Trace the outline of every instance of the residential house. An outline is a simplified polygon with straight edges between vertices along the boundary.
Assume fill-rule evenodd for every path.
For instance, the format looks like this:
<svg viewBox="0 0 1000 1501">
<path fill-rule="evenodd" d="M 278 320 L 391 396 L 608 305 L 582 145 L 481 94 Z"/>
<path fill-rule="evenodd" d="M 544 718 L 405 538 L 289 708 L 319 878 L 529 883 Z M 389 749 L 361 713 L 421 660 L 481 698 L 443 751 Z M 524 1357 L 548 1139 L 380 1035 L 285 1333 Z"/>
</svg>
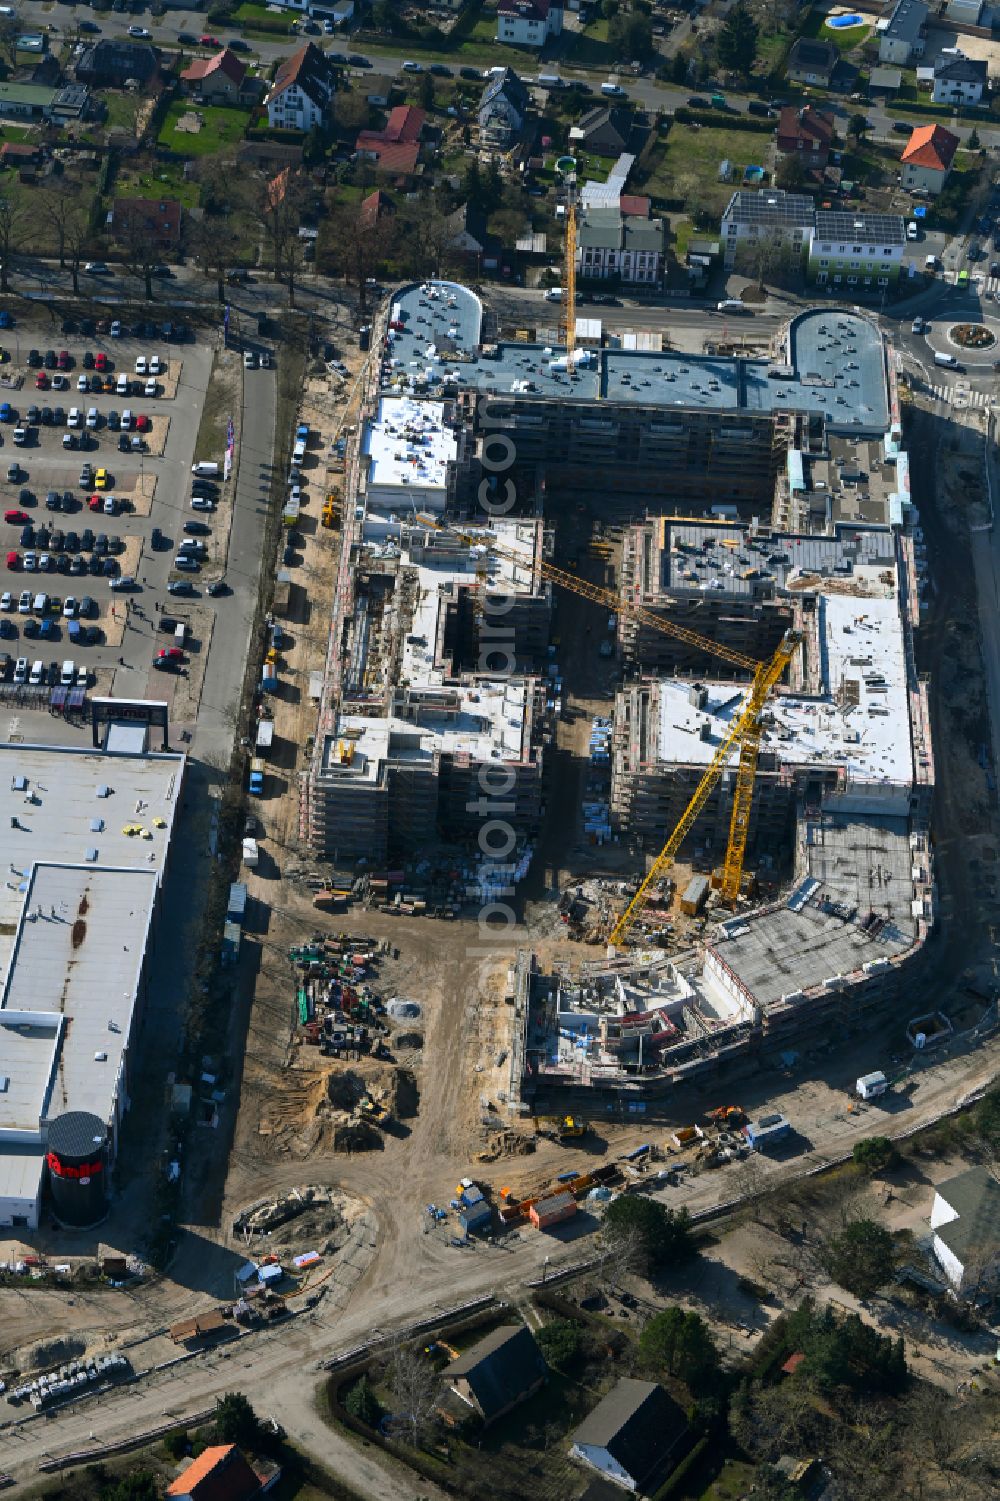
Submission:
<svg viewBox="0 0 1000 1501">
<path fill-rule="evenodd" d="M 371 193 L 362 200 L 359 209 L 359 225 L 365 229 L 369 229 L 381 221 L 396 216 L 396 207 L 392 200 L 386 193 L 380 189 Z"/>
<path fill-rule="evenodd" d="M 213 56 L 196 58 L 180 75 L 181 81 L 188 91 L 209 103 L 234 103 L 238 102 L 248 70 L 247 64 L 242 61 L 228 47 Z"/>
<path fill-rule="evenodd" d="M 492 1423 L 537 1391 L 546 1379 L 548 1369 L 530 1330 L 525 1325 L 501 1325 L 444 1368 L 443 1380 L 455 1398 L 478 1415 L 486 1426 Z"/>
<path fill-rule="evenodd" d="M 825 168 L 829 160 L 831 145 L 835 135 L 835 121 L 831 114 L 808 105 L 800 109 L 790 106 L 781 109 L 776 135 L 776 146 L 779 154 L 795 156 L 806 168 Z"/>
<path fill-rule="evenodd" d="M 939 124 L 916 126 L 901 156 L 902 186 L 909 191 L 917 190 L 936 196 L 944 187 L 960 142 L 959 138 Z"/>
<path fill-rule="evenodd" d="M 499 267 L 503 247 L 499 237 L 490 233 L 487 227 L 487 216 L 483 210 L 468 203 L 455 210 L 449 217 L 449 225 L 453 228 L 454 237 L 449 243 L 451 251 L 464 255 L 476 269 L 495 270 Z"/>
<path fill-rule="evenodd" d="M 895 284 L 900 275 L 906 243 L 904 219 L 898 214 L 867 214 L 818 210 L 807 254 L 807 277 L 820 285 L 872 290 Z"/>
<path fill-rule="evenodd" d="M 92 112 L 92 103 L 90 91 L 86 85 L 78 83 L 67 83 L 56 89 L 51 107 L 50 116 L 56 123 L 64 123 L 82 120 Z"/>
<path fill-rule="evenodd" d="M 272 141 L 243 141 L 237 148 L 237 158 L 239 162 L 267 173 L 272 173 L 289 167 L 293 168 L 301 165 L 303 154 L 303 147 L 301 143 L 291 143 Z"/>
<path fill-rule="evenodd" d="M 741 248 L 766 240 L 783 244 L 794 257 L 804 258 L 815 223 L 815 211 L 813 200 L 807 196 L 772 188 L 758 191 L 737 190 L 732 196 L 722 217 L 721 228 L 726 269 L 732 269 Z"/>
<path fill-rule="evenodd" d="M 138 236 L 165 252 L 175 251 L 180 247 L 182 227 L 182 209 L 179 201 L 168 199 L 116 198 L 108 215 L 108 225 L 116 240 L 122 242 Z"/>
<path fill-rule="evenodd" d="M 530 104 L 528 90 L 514 71 L 508 67 L 487 82 L 479 104 L 478 119 L 481 143 L 503 150 L 508 149 L 521 137 Z"/>
<path fill-rule="evenodd" d="M 832 43 L 806 38 L 798 38 L 790 50 L 786 67 L 786 76 L 790 81 L 828 88 L 840 56 L 837 47 Z"/>
<path fill-rule="evenodd" d="M 984 94 L 988 88 L 988 64 L 986 60 L 975 60 L 967 57 L 957 49 L 947 49 L 935 60 L 932 93 L 934 103 L 961 106 L 973 106 L 984 102 Z"/>
<path fill-rule="evenodd" d="M 392 76 L 374 74 L 367 77 L 363 83 L 365 100 L 369 105 L 379 108 L 389 108 L 394 82 Z"/>
<path fill-rule="evenodd" d="M 55 89 L 38 85 L 3 82 L 0 86 L 0 118 L 19 120 L 41 120 L 50 117 L 56 93 Z"/>
<path fill-rule="evenodd" d="M 937 1185 L 930 1218 L 933 1253 L 955 1292 L 976 1294 L 996 1279 L 1000 1271 L 1000 1186 L 987 1167 L 981 1166 L 969 1169 Z"/>
<path fill-rule="evenodd" d="M 876 26 L 879 44 L 879 62 L 905 67 L 910 65 L 912 60 L 923 55 L 929 7 L 922 0 L 897 0 L 887 17 L 880 19 Z"/>
<path fill-rule="evenodd" d="M 552 37 L 558 36 L 562 32 L 563 18 L 563 7 L 559 0 L 497 0 L 497 41 L 512 45 L 519 45 L 541 48 Z"/>
<path fill-rule="evenodd" d="M 167 1487 L 166 1496 L 171 1501 L 252 1501 L 267 1494 L 280 1478 L 280 1471 L 271 1466 L 254 1469 L 236 1445 L 210 1445 Z"/>
<path fill-rule="evenodd" d="M 651 200 L 648 196 L 640 194 L 630 194 L 622 193 L 619 198 L 619 208 L 625 217 L 650 218 Z"/>
<path fill-rule="evenodd" d="M 600 155 L 617 157 L 628 150 L 634 127 L 634 115 L 630 108 L 599 105 L 586 112 L 570 130 L 569 137 L 571 148 L 577 148 Z"/>
<path fill-rule="evenodd" d="M 159 73 L 159 52 L 147 42 L 120 41 L 103 38 L 94 44 L 83 49 L 75 65 L 75 78 L 96 87 L 124 88 L 131 82 L 148 89 Z"/>
<path fill-rule="evenodd" d="M 271 88 L 265 99 L 269 124 L 273 128 L 297 129 L 306 132 L 325 123 L 336 86 L 336 73 L 323 51 L 309 41 L 279 65 Z"/>
<path fill-rule="evenodd" d="M 624 284 L 655 285 L 662 279 L 665 242 L 664 220 L 638 216 L 625 217 L 618 204 L 587 206 L 579 215 L 577 227 L 577 271 L 581 278 L 592 280 L 619 278 Z"/>
<path fill-rule="evenodd" d="M 361 131 L 356 140 L 356 150 L 362 158 L 374 162 L 379 171 L 398 176 L 412 175 L 416 168 L 420 150 L 420 138 L 426 118 L 425 111 L 416 107 L 401 105 L 391 110 L 385 127 L 380 131 Z"/>
<path fill-rule="evenodd" d="M 41 161 L 41 146 L 18 142 L 4 142 L 0 147 L 0 167 L 10 167 L 19 171 L 27 167 L 36 167 Z"/>
<path fill-rule="evenodd" d="M 569 1456 L 592 1467 L 608 1480 L 630 1492 L 649 1491 L 658 1488 L 681 1459 L 689 1443 L 689 1425 L 681 1408 L 659 1384 L 623 1377 L 573 1432 Z"/>
</svg>

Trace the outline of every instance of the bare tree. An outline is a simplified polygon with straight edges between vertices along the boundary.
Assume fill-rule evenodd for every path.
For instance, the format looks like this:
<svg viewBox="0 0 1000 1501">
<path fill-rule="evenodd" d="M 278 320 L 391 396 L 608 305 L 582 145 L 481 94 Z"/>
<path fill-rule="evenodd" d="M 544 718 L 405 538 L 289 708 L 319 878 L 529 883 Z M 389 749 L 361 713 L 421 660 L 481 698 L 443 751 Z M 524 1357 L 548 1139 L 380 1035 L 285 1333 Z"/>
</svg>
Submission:
<svg viewBox="0 0 1000 1501">
<path fill-rule="evenodd" d="M 79 278 L 81 266 L 87 255 L 91 238 L 91 233 L 87 215 L 84 210 L 67 220 L 64 232 L 64 247 L 72 277 L 74 294 L 80 295 Z"/>
<path fill-rule="evenodd" d="M 328 222 L 324 242 L 323 270 L 342 274 L 347 284 L 356 286 L 362 312 L 367 307 L 366 283 L 391 253 L 396 237 L 395 220 L 388 216 L 362 218 L 355 203 L 341 203 L 336 206 Z"/>
<path fill-rule="evenodd" d="M 68 243 L 74 226 L 80 221 L 87 225 L 87 212 L 82 202 L 76 185 L 70 182 L 64 176 L 52 180 L 52 185 L 40 196 L 40 213 L 51 232 L 57 251 L 60 269 L 65 269 Z"/>
<path fill-rule="evenodd" d="M 300 177 L 292 175 L 289 168 L 275 178 L 264 183 L 260 193 L 259 208 L 268 256 L 274 279 L 285 282 L 288 290 L 289 306 L 294 308 L 295 277 L 302 263 L 303 247 L 299 232 L 305 197 L 305 187 Z"/>
<path fill-rule="evenodd" d="M 0 18 L 0 56 L 4 57 L 12 70 L 17 67 L 17 41 L 23 30 L 23 22 L 19 17 L 13 15 Z"/>
<path fill-rule="evenodd" d="M 630 1275 L 644 1272 L 646 1265 L 646 1247 L 642 1231 L 635 1225 L 618 1226 L 613 1224 L 604 1224 L 599 1234 L 598 1241 L 599 1275 L 603 1286 L 611 1291 L 619 1289 L 624 1279 Z"/>
<path fill-rule="evenodd" d="M 28 225 L 28 214 L 24 204 L 15 199 L 5 196 L 0 198 L 0 292 L 9 292 L 9 278 L 13 257 L 24 246 Z"/>
<path fill-rule="evenodd" d="M 750 1211 L 753 1219 L 757 1223 L 762 1223 L 762 1205 L 768 1191 L 767 1174 L 758 1155 L 752 1151 L 730 1170 L 729 1180 L 733 1190 L 734 1197 L 741 1199 Z"/>
<path fill-rule="evenodd" d="M 153 298 L 152 279 L 154 270 L 163 258 L 163 250 L 157 239 L 148 215 L 137 201 L 119 199 L 116 204 L 113 224 L 115 236 L 122 249 L 127 269 L 131 275 L 143 278 L 146 300 L 150 302 Z"/>
<path fill-rule="evenodd" d="M 433 1427 L 440 1386 L 439 1378 L 430 1361 L 408 1346 L 397 1345 L 390 1356 L 387 1374 L 389 1388 L 397 1420 L 403 1425 L 413 1447 L 418 1447 Z"/>
</svg>

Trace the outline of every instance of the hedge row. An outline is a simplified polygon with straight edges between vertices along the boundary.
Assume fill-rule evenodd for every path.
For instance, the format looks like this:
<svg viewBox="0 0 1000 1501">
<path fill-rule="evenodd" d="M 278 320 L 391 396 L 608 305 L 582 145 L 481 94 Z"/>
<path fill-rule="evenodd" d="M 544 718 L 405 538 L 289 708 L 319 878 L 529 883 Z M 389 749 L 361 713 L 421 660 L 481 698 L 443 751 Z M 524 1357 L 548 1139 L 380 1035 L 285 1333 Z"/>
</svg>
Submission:
<svg viewBox="0 0 1000 1501">
<path fill-rule="evenodd" d="M 699 1439 L 681 1462 L 673 1471 L 664 1484 L 653 1496 L 653 1501 L 667 1501 L 671 1498 L 680 1494 L 685 1481 L 701 1460 L 712 1439 L 711 1435 L 706 1434 Z"/>
<path fill-rule="evenodd" d="M 754 117 L 727 111 L 701 111 L 682 106 L 673 111 L 673 119 L 680 124 L 694 124 L 714 128 L 724 128 L 728 130 L 740 130 L 769 135 L 774 133 L 777 120 Z"/>
</svg>

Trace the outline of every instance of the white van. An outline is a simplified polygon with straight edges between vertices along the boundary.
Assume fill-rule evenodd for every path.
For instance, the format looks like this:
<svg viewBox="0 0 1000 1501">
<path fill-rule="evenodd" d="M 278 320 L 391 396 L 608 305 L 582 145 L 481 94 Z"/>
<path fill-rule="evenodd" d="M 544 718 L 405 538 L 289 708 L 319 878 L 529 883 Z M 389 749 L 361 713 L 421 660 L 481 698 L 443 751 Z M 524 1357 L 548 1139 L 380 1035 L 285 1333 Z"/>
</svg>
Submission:
<svg viewBox="0 0 1000 1501">
<path fill-rule="evenodd" d="M 935 365 L 947 368 L 956 369 L 961 368 L 958 359 L 952 354 L 945 352 L 935 352 L 934 357 L 934 361 Z"/>
<path fill-rule="evenodd" d="M 41 685 L 43 681 L 45 669 L 44 664 L 41 660 L 36 660 L 33 664 L 31 669 L 29 681 L 31 685 L 36 686 Z"/>
<path fill-rule="evenodd" d="M 118 375 L 116 382 L 116 395 L 121 396 L 126 396 L 129 394 L 130 384 L 127 375 L 123 373 Z"/>
<path fill-rule="evenodd" d="M 601 85 L 601 94 L 609 97 L 620 98 L 627 97 L 627 92 L 623 86 L 615 82 L 608 82 Z"/>
<path fill-rule="evenodd" d="M 46 592 L 38 592 L 34 597 L 32 609 L 35 615 L 43 616 L 47 613 L 49 604 L 49 598 Z"/>
<path fill-rule="evenodd" d="M 563 298 L 563 289 L 560 285 L 546 290 L 544 294 L 544 300 L 551 302 L 561 302 Z"/>
<path fill-rule="evenodd" d="M 220 466 L 217 462 L 203 461 L 199 461 L 192 465 L 192 473 L 197 476 L 208 477 L 215 477 L 219 475 L 220 471 Z"/>
<path fill-rule="evenodd" d="M 937 256 L 929 253 L 925 258 L 924 266 L 926 271 L 934 272 L 938 269 L 939 263 Z"/>
<path fill-rule="evenodd" d="M 73 686 L 76 675 L 76 670 L 75 663 L 71 660 L 67 660 L 62 663 L 60 679 L 60 683 L 64 686 Z"/>
<path fill-rule="evenodd" d="M 752 310 L 740 299 L 736 298 L 727 298 L 717 302 L 717 311 L 722 312 L 731 312 L 748 313 Z"/>
</svg>

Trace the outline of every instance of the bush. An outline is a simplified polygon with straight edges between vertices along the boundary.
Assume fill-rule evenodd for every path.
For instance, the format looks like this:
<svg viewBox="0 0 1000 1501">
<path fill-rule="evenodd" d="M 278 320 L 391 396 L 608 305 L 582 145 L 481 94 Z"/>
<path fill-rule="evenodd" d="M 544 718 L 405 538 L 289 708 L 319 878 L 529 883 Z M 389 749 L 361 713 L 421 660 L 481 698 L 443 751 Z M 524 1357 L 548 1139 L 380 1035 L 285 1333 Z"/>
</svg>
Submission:
<svg viewBox="0 0 1000 1501">
<path fill-rule="evenodd" d="M 855 1164 L 864 1168 L 872 1174 L 888 1170 L 896 1166 L 900 1160 L 898 1151 L 892 1141 L 883 1135 L 859 1140 L 852 1149 L 852 1158 Z"/>
<path fill-rule="evenodd" d="M 621 1196 L 609 1203 L 604 1216 L 604 1228 L 610 1240 L 617 1230 L 624 1233 L 635 1229 L 641 1237 L 646 1258 L 652 1267 L 662 1267 L 688 1258 L 694 1250 L 690 1230 L 690 1217 L 685 1209 L 674 1212 L 658 1202 L 644 1197 Z"/>
<path fill-rule="evenodd" d="M 711 128 L 742 131 L 763 134 L 771 136 L 774 131 L 776 122 L 757 117 L 742 115 L 729 111 L 694 110 L 686 106 L 681 106 L 673 111 L 673 119 L 680 124 L 695 124 Z"/>
<path fill-rule="evenodd" d="M 344 1399 L 345 1410 L 358 1421 L 376 1430 L 383 1415 L 383 1409 L 365 1374 L 350 1389 Z"/>
<path fill-rule="evenodd" d="M 555 1319 L 543 1327 L 536 1336 L 536 1341 L 548 1364 L 563 1371 L 574 1364 L 580 1355 L 583 1343 L 581 1331 L 577 1324 L 568 1319 Z"/>
<path fill-rule="evenodd" d="M 888 1230 L 869 1218 L 861 1217 L 847 1225 L 827 1242 L 822 1251 L 823 1268 L 841 1286 L 858 1297 L 869 1297 L 890 1279 L 895 1265 L 895 1258 L 892 1238 Z"/>
</svg>

